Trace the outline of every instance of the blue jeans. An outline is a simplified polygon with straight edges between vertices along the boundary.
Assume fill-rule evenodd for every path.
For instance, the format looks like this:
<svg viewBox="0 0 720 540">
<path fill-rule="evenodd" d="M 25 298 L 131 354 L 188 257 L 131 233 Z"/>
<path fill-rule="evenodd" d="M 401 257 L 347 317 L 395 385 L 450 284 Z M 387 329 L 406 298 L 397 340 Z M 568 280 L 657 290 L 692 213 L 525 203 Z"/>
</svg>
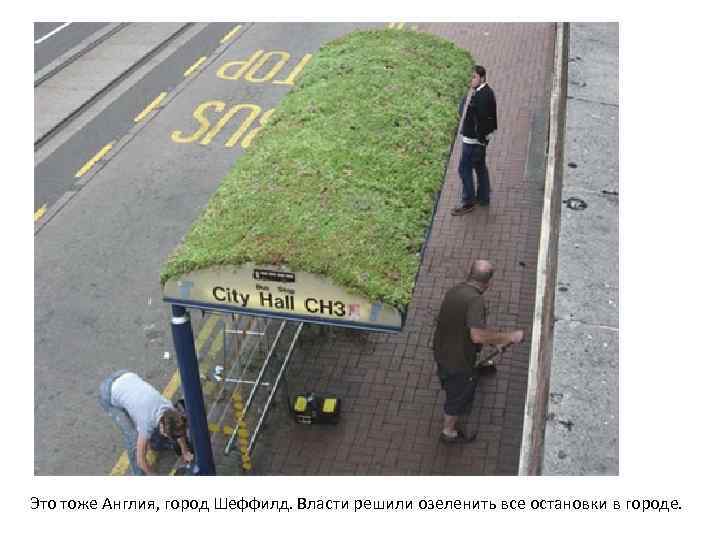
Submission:
<svg viewBox="0 0 720 540">
<path fill-rule="evenodd" d="M 136 426 L 125 410 L 121 408 L 113 406 L 111 402 L 111 388 L 114 381 L 122 375 L 128 372 L 127 370 L 121 370 L 114 373 L 108 377 L 101 383 L 99 391 L 99 401 L 100 405 L 103 409 L 119 428 L 122 434 L 127 452 L 131 470 L 134 475 L 145 475 L 144 471 L 140 468 L 137 462 L 137 440 L 138 434 Z"/>
<path fill-rule="evenodd" d="M 462 205 L 469 205 L 477 202 L 486 203 L 490 201 L 490 182 L 488 170 L 486 164 L 486 145 L 463 143 L 461 157 L 459 165 L 458 172 L 462 180 L 463 189 L 462 200 Z M 475 186 L 475 181 L 473 177 L 473 169 L 477 177 L 477 192 Z"/>
</svg>

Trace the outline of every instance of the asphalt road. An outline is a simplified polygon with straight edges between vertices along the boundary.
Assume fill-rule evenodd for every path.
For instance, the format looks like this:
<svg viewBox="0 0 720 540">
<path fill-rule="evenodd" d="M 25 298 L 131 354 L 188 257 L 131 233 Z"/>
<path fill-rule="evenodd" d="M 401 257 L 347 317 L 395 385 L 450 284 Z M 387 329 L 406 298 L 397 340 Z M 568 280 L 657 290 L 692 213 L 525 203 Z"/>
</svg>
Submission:
<svg viewBox="0 0 720 540">
<path fill-rule="evenodd" d="M 352 30 L 381 24 L 301 23 L 247 24 L 231 42 L 219 46 L 217 39 L 227 27 L 212 28 L 190 41 L 38 166 L 36 176 L 36 206 L 53 201 L 72 181 L 77 167 L 91 158 L 103 144 L 130 132 L 123 145 L 113 150 L 103 167 L 88 173 L 81 190 L 35 235 L 35 474 L 108 474 L 123 449 L 119 435 L 97 405 L 97 388 L 102 379 L 120 367 L 136 371 L 161 390 L 175 371 L 174 357 L 165 360 L 164 351 L 173 351 L 169 320 L 169 308 L 160 301 L 159 273 L 161 265 L 205 205 L 223 177 L 244 150 L 261 121 L 292 87 L 292 78 L 303 69 L 305 58 L 325 43 Z M 133 118 L 162 91 L 169 91 L 158 113 L 136 124 Z M 209 59 L 184 83 L 184 72 L 202 54 Z M 196 331 L 201 321 L 193 314 Z"/>
<path fill-rule="evenodd" d="M 46 204 L 48 208 L 76 183 L 75 173 L 106 144 L 125 135 L 135 123 L 134 119 L 155 98 L 162 92 L 170 91 L 185 78 L 184 73 L 199 57 L 208 55 L 217 47 L 220 40 L 234 27 L 236 23 L 214 23 L 179 48 L 168 58 L 116 100 L 97 117 L 91 121 L 35 168 L 35 209 L 39 208 Z"/>
<path fill-rule="evenodd" d="M 59 57 L 108 24 L 107 22 L 73 22 L 69 23 L 55 22 L 34 23 L 34 69 L 36 73 Z"/>
</svg>

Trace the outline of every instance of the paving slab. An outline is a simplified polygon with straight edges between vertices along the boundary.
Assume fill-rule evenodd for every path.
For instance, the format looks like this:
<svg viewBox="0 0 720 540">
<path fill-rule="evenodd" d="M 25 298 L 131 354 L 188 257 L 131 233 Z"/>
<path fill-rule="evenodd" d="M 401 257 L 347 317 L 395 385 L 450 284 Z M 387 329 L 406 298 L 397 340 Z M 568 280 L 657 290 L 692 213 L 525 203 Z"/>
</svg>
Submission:
<svg viewBox="0 0 720 540">
<path fill-rule="evenodd" d="M 570 189 L 563 189 L 563 200 L 579 196 L 588 206 L 583 210 L 573 210 L 563 205 L 559 249 L 557 288 L 555 300 L 555 319 L 577 320 L 591 324 L 619 327 L 619 263 L 618 240 L 619 235 L 618 198 Z"/>
<path fill-rule="evenodd" d="M 617 84 L 619 72 L 619 25 L 615 23 L 580 23 L 571 25 L 571 50 L 569 54 L 569 70 L 568 93 L 575 99 L 618 105 L 619 101 L 619 85 Z"/>
<path fill-rule="evenodd" d="M 569 321 L 560 321 L 555 325 L 553 368 L 545 439 L 546 443 L 543 470 L 544 475 L 616 475 L 619 469 L 619 385 L 618 366 L 619 334 L 617 329 L 602 328 Z"/>
<path fill-rule="evenodd" d="M 603 195 L 603 191 L 610 192 L 619 192 L 619 175 L 611 173 L 619 170 L 619 144 L 618 135 L 619 109 L 617 105 L 573 99 L 569 99 L 566 123 L 566 139 L 565 168 L 563 178 L 563 200 L 574 195 L 583 196 L 580 191 Z"/>
<path fill-rule="evenodd" d="M 563 204 L 561 211 L 553 351 L 549 387 L 549 398 L 542 473 L 548 475 L 617 475 L 619 470 L 619 199 L 621 195 L 619 186 L 618 23 L 579 23 L 570 25 L 568 74 L 569 78 L 562 201 L 579 200 L 584 204 Z"/>
</svg>

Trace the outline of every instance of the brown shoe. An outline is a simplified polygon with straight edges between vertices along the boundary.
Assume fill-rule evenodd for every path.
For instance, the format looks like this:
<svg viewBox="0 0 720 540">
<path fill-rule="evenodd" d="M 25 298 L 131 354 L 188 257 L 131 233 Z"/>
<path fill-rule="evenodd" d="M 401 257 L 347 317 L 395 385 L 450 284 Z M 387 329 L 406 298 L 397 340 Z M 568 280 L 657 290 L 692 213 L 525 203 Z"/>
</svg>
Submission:
<svg viewBox="0 0 720 540">
<path fill-rule="evenodd" d="M 452 209 L 451 213 L 453 216 L 457 216 L 465 214 L 470 212 L 474 210 L 475 206 L 474 204 L 465 204 Z"/>
</svg>

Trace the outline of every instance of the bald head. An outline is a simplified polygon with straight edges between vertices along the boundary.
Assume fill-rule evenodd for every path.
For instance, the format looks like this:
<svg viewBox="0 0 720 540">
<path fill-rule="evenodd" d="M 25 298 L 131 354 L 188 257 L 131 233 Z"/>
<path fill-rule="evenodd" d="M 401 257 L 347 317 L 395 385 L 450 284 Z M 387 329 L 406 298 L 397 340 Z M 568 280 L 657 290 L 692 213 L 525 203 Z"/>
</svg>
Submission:
<svg viewBox="0 0 720 540">
<path fill-rule="evenodd" d="M 487 286 L 493 276 L 494 268 L 490 261 L 484 260 L 475 260 L 472 264 L 468 277 L 468 281 L 475 282 L 482 285 Z"/>
</svg>

